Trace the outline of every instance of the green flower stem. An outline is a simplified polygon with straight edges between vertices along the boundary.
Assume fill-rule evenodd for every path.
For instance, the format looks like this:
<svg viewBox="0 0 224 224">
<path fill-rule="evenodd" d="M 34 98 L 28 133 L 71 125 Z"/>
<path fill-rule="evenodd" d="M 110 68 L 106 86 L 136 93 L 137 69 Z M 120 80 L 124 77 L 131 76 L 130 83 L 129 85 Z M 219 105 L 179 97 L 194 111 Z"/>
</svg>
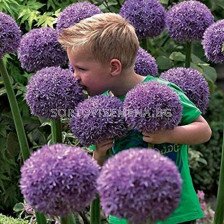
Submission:
<svg viewBox="0 0 224 224">
<path fill-rule="evenodd" d="M 51 126 L 52 142 L 53 144 L 58 143 L 62 143 L 62 129 L 61 120 L 59 119 L 55 120 L 51 120 Z"/>
<path fill-rule="evenodd" d="M 148 47 L 148 43 L 147 38 L 143 38 L 141 41 L 141 47 L 147 51 L 149 46 Z"/>
<path fill-rule="evenodd" d="M 154 148 L 154 144 L 148 143 L 148 148 Z"/>
<path fill-rule="evenodd" d="M 101 223 L 100 216 L 100 200 L 98 196 L 97 197 L 97 198 L 93 200 L 92 204 L 91 202 L 90 213 L 90 224 L 99 224 Z"/>
<path fill-rule="evenodd" d="M 22 155 L 23 160 L 25 161 L 30 155 L 29 147 L 22 119 L 19 109 L 15 94 L 11 83 L 10 82 L 10 77 L 9 75 L 2 59 L 0 59 L 0 73 L 3 79 L 3 80 L 6 90 L 10 106 L 12 113 L 13 118 L 17 134 L 20 148 Z"/>
<path fill-rule="evenodd" d="M 71 214 L 66 216 L 60 217 L 60 220 L 61 224 L 76 224 L 76 221 L 73 214 Z"/>
<path fill-rule="evenodd" d="M 223 224 L 224 216 L 224 183 L 224 126 L 223 129 L 223 139 L 222 150 L 221 163 L 219 179 L 219 184 L 218 188 L 217 201 L 216 207 L 214 220 L 214 224 Z"/>
<path fill-rule="evenodd" d="M 189 68 L 190 67 L 191 59 L 192 43 L 191 42 L 187 42 L 186 45 L 186 50 L 185 48 L 186 53 L 185 66 L 187 68 Z"/>
<path fill-rule="evenodd" d="M 37 224 L 47 224 L 47 221 L 45 217 L 42 213 L 36 212 L 35 211 L 36 219 Z"/>
</svg>

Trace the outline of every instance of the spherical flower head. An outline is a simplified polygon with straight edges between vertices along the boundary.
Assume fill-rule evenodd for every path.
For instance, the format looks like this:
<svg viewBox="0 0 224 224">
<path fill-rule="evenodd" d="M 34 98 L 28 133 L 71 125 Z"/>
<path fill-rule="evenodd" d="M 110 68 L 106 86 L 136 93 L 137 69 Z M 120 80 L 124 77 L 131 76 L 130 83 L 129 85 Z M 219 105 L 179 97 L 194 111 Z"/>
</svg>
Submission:
<svg viewBox="0 0 224 224">
<path fill-rule="evenodd" d="M 136 73 L 141 74 L 139 75 L 145 76 L 149 75 L 149 74 L 153 76 L 157 76 L 158 72 L 158 66 L 157 66 L 155 58 L 150 55 L 152 54 L 150 54 L 142 48 L 138 48 L 140 49 L 138 50 L 134 68 Z"/>
<path fill-rule="evenodd" d="M 135 28 L 137 36 L 140 38 L 153 37 L 157 36 L 164 30 L 165 26 L 165 10 L 158 0 L 137 0 L 139 1 L 131 0 L 126 0 L 120 10 L 120 15 L 127 19 Z"/>
<path fill-rule="evenodd" d="M 96 192 L 96 180 L 99 174 L 99 167 L 93 159 L 81 148 L 69 146 L 61 144 L 54 144 L 56 145 L 45 146 L 33 153 L 29 159 L 25 161 L 25 162 L 21 169 L 21 174 L 20 185 L 21 191 L 26 201 L 36 210 L 52 216 L 63 216 L 75 211 L 80 211 L 84 209 L 88 206 L 95 196 Z"/>
<path fill-rule="evenodd" d="M 166 19 L 166 25 L 170 36 L 175 40 L 179 42 L 190 42 L 196 40 L 201 40 L 204 32 L 208 26 L 209 26 L 214 22 L 214 18 L 211 12 L 207 7 L 207 6 L 202 3 L 198 1 L 194 1 L 190 0 L 191 1 L 184 1 L 175 5 L 167 12 Z"/>
<path fill-rule="evenodd" d="M 216 63 L 223 63 L 224 61 L 224 52 L 223 48 L 224 44 L 224 20 L 220 20 L 208 27 L 204 33 L 202 43 L 205 53 L 206 56 L 208 60 L 213 62 Z"/>
<path fill-rule="evenodd" d="M 164 220 L 178 205 L 181 192 L 181 180 L 180 175 L 176 166 L 169 158 L 163 156 L 158 152 L 152 149 L 146 149 L 132 148 L 134 149 L 125 150 L 108 159 L 102 168 L 100 175 L 97 180 L 97 188 L 100 195 L 102 207 L 106 215 L 114 215 L 120 218 L 125 218 L 132 223 L 137 224 L 143 223 L 147 220 L 154 222 L 160 220 Z"/>
<path fill-rule="evenodd" d="M 53 66 L 61 66 L 66 65 L 67 61 L 68 61 L 67 56 L 65 51 L 57 40 L 57 34 L 55 30 L 47 27 L 48 28 L 40 28 L 31 30 L 22 37 L 18 51 L 19 60 L 20 60 L 22 68 L 29 72 L 34 72 L 43 68 Z"/>
<path fill-rule="evenodd" d="M 16 53 L 21 37 L 21 31 L 17 24 L 16 23 L 13 18 L 8 15 L 4 13 L 0 12 L 0 59 L 7 53 Z"/>
<path fill-rule="evenodd" d="M 79 140 L 82 145 L 88 146 L 92 144 L 96 144 L 108 139 L 117 138 L 124 136 L 127 132 L 127 127 L 123 115 L 123 103 L 117 98 L 112 96 L 98 95 L 100 96 L 95 96 L 88 99 L 78 104 L 75 115 L 71 119 L 70 126 L 73 133 Z"/>
<path fill-rule="evenodd" d="M 156 81 L 152 81 L 140 84 L 128 92 L 124 101 L 124 114 L 127 125 L 132 129 L 135 129 L 141 132 L 153 133 L 157 131 L 162 130 L 172 129 L 179 124 L 182 116 L 182 106 L 179 99 L 178 95 L 170 88 L 166 85 L 160 83 Z"/>
<path fill-rule="evenodd" d="M 69 69 L 63 69 L 59 67 L 49 67 L 42 69 L 32 76 L 27 86 L 26 101 L 33 115 L 52 119 L 56 119 L 61 117 L 65 117 L 74 111 L 78 103 L 84 100 L 83 88 L 77 79 L 75 79 L 72 73 Z"/>
<path fill-rule="evenodd" d="M 173 68 L 161 74 L 160 78 L 162 78 L 170 82 L 174 83 L 182 89 L 190 100 L 203 112 L 201 113 L 205 113 L 208 106 L 209 100 L 209 87 L 207 82 L 201 73 L 196 70 L 197 69 L 187 68 Z"/>
<path fill-rule="evenodd" d="M 58 18 L 56 28 L 57 32 L 60 32 L 63 28 L 67 28 L 79 22 L 83 19 L 90 17 L 96 14 L 102 13 L 99 7 L 95 6 L 95 5 L 88 2 L 78 2 L 80 3 L 75 3 L 65 8 L 61 13 Z"/>
</svg>

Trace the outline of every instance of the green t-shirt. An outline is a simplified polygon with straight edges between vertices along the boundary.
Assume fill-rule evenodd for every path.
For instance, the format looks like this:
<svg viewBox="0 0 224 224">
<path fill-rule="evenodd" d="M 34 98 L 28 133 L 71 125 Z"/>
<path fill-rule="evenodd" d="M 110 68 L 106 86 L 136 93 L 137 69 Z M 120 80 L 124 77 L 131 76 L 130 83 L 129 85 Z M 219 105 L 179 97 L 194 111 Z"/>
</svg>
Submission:
<svg viewBox="0 0 224 224">
<path fill-rule="evenodd" d="M 158 224 L 175 224 L 192 220 L 199 219 L 203 217 L 203 213 L 201 209 L 199 201 L 193 186 L 188 163 L 188 145 L 172 144 L 166 143 L 164 144 L 158 144 L 154 145 L 154 148 L 157 148 L 160 152 L 162 154 L 173 160 L 177 166 L 181 175 L 183 181 L 182 185 L 182 189 L 181 198 L 178 208 L 165 220 L 157 223 Z M 175 91 L 178 95 L 180 99 L 183 109 L 182 113 L 182 117 L 180 125 L 185 125 L 191 123 L 197 119 L 201 114 L 200 110 L 193 104 L 178 86 L 170 82 L 166 81 L 162 79 L 151 76 L 147 76 L 143 82 L 153 81 L 157 81 L 162 84 L 165 84 Z M 141 147 L 148 148 L 148 143 L 144 142 L 142 134 L 140 132 L 132 130 L 128 135 L 121 139 L 115 141 L 114 147 L 112 148 L 113 154 L 115 154 L 125 149 L 137 147 Z M 109 224 L 128 224 L 124 219 L 119 219 L 113 216 L 109 216 Z M 125 96 L 124 96 L 119 99 L 124 100 Z"/>
</svg>

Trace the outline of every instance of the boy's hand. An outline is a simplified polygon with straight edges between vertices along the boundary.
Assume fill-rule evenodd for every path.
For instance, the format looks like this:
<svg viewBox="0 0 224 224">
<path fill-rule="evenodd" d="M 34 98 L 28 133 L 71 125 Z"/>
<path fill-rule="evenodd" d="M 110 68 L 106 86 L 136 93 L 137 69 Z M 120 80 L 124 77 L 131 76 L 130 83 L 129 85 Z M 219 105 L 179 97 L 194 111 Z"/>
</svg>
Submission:
<svg viewBox="0 0 224 224">
<path fill-rule="evenodd" d="M 107 152 L 111 147 L 112 149 L 112 147 L 114 143 L 113 144 L 113 139 L 109 139 L 109 140 L 104 141 L 100 143 L 96 144 L 96 149 L 97 150 L 93 151 L 93 158 L 97 161 L 99 165 L 103 165 L 104 162 L 107 158 Z"/>
<path fill-rule="evenodd" d="M 158 144 L 167 143 L 169 142 L 169 137 L 173 131 L 174 130 L 162 130 L 155 133 L 152 133 L 142 132 L 143 136 L 143 140 L 146 142 L 154 144 Z"/>
</svg>

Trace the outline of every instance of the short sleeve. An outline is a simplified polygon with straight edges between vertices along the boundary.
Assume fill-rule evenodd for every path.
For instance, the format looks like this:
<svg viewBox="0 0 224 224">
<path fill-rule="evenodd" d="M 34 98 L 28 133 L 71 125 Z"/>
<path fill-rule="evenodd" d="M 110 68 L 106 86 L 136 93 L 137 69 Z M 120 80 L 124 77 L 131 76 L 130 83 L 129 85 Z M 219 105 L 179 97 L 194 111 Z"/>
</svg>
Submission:
<svg viewBox="0 0 224 224">
<path fill-rule="evenodd" d="M 96 145 L 90 145 L 88 148 L 89 151 L 95 151 L 96 149 Z"/>
<path fill-rule="evenodd" d="M 202 113 L 201 112 L 196 106 L 184 93 L 179 87 L 172 83 L 172 85 L 170 82 L 169 87 L 171 88 L 177 93 L 179 97 L 183 108 L 182 113 L 181 125 L 184 125 L 189 124 L 196 120 Z"/>
</svg>

